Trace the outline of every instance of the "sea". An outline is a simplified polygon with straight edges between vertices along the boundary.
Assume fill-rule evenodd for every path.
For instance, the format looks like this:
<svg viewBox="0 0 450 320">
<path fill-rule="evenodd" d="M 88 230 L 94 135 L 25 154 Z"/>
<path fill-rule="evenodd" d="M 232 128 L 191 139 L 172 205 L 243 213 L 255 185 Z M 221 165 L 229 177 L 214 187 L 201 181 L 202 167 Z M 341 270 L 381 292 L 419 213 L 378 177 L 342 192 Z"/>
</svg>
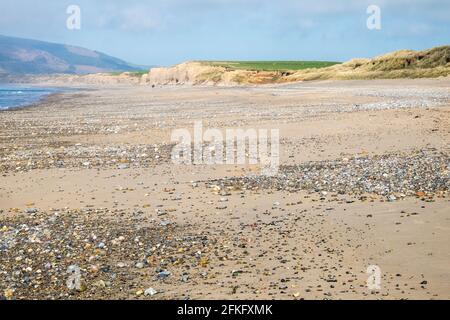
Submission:
<svg viewBox="0 0 450 320">
<path fill-rule="evenodd" d="M 5 110 L 27 106 L 36 103 L 40 101 L 49 95 L 58 92 L 62 90 L 55 88 L 32 87 L 20 86 L 0 85 L 0 110 Z"/>
</svg>

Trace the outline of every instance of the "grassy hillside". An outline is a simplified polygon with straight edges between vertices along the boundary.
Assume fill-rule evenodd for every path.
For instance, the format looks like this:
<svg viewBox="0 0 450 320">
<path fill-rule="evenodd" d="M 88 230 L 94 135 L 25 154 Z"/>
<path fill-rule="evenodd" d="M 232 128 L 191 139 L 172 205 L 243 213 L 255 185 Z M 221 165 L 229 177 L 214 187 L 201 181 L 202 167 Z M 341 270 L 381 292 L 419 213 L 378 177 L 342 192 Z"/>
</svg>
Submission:
<svg viewBox="0 0 450 320">
<path fill-rule="evenodd" d="M 58 73 L 81 74 L 116 71 L 127 71 L 140 70 L 141 68 L 114 57 L 95 51 L 79 47 L 28 39 L 24 39 L 4 36 L 0 35 L 0 69 L 0 73 L 15 74 L 47 74 Z"/>
<path fill-rule="evenodd" d="M 370 60 L 364 67 L 371 71 L 388 71 L 406 69 L 427 69 L 445 66 L 450 63 L 450 46 L 440 46 L 442 47 L 437 47 L 427 50 L 422 51 L 402 50 L 380 56 Z"/>
<path fill-rule="evenodd" d="M 156 68 L 151 70 L 145 81 L 154 84 L 221 84 L 225 85 L 246 84 L 264 84 L 317 80 L 378 79 L 411 78 L 433 78 L 450 76 L 450 46 L 443 46 L 421 51 L 402 50 L 375 57 L 371 59 L 365 58 L 353 59 L 344 63 L 317 61 L 190 61 L 166 68 Z"/>
<path fill-rule="evenodd" d="M 422 51 L 402 50 L 386 54 L 370 59 L 353 59 L 344 63 L 326 68 L 318 69 L 300 70 L 285 79 L 287 81 L 337 79 L 383 79 L 406 78 L 426 78 L 445 77 L 450 75 L 450 46 L 442 46 Z"/>
<path fill-rule="evenodd" d="M 263 71 L 290 71 L 307 69 L 312 68 L 322 68 L 331 66 L 339 63 L 340 62 L 317 61 L 200 61 L 203 63 L 212 66 L 224 67 L 228 70 L 240 70 Z"/>
</svg>

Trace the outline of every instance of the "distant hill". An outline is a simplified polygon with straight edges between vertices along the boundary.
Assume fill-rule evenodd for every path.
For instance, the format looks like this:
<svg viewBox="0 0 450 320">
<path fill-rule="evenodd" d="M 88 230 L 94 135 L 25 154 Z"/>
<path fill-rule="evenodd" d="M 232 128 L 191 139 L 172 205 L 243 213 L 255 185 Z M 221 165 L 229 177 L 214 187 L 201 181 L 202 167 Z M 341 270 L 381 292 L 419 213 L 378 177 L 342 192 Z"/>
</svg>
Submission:
<svg viewBox="0 0 450 320">
<path fill-rule="evenodd" d="M 105 72 L 112 72 L 142 70 L 141 67 L 133 65 L 114 57 L 109 56 L 100 52 L 94 51 L 80 47 L 34 40 L 10 37 L 0 35 L 0 74 L 52 74 L 56 73 L 77 74 L 83 74 Z"/>
</svg>

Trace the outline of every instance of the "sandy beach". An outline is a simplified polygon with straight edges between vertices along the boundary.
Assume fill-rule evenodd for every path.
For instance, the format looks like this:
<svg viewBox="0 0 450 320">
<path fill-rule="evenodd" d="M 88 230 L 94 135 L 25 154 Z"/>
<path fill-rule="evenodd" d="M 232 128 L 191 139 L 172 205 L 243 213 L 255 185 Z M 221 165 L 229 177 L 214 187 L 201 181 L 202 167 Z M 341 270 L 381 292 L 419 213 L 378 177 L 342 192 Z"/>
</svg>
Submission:
<svg viewBox="0 0 450 320">
<path fill-rule="evenodd" d="M 449 77 L 440 79 L 318 81 L 255 86 L 171 86 L 107 85 L 55 94 L 42 103 L 25 108 L 0 112 L 0 296 L 17 299 L 450 299 L 450 197 L 450 81 Z M 175 165 L 171 159 L 171 132 L 180 128 L 191 130 L 198 119 L 208 128 L 278 129 L 280 134 L 280 168 L 276 177 L 261 176 L 259 165 Z M 367 288 L 367 267 L 377 265 L 381 273 L 380 289 Z M 71 267 L 79 270 L 81 285 L 76 291 L 67 287 Z"/>
</svg>

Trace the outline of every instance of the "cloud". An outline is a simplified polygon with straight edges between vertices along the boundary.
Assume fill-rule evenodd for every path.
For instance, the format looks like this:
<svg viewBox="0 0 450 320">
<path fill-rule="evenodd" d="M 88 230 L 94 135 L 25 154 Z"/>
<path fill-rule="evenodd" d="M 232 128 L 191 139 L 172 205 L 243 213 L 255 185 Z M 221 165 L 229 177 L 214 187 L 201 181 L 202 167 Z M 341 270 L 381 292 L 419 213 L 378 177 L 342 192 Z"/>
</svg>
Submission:
<svg viewBox="0 0 450 320">
<path fill-rule="evenodd" d="M 146 5 L 133 5 L 131 6 L 112 6 L 106 8 L 104 12 L 97 17 L 97 27 L 105 29 L 120 29 L 125 31 L 136 32 L 154 30 L 163 26 L 164 20 L 161 13 Z"/>
</svg>

